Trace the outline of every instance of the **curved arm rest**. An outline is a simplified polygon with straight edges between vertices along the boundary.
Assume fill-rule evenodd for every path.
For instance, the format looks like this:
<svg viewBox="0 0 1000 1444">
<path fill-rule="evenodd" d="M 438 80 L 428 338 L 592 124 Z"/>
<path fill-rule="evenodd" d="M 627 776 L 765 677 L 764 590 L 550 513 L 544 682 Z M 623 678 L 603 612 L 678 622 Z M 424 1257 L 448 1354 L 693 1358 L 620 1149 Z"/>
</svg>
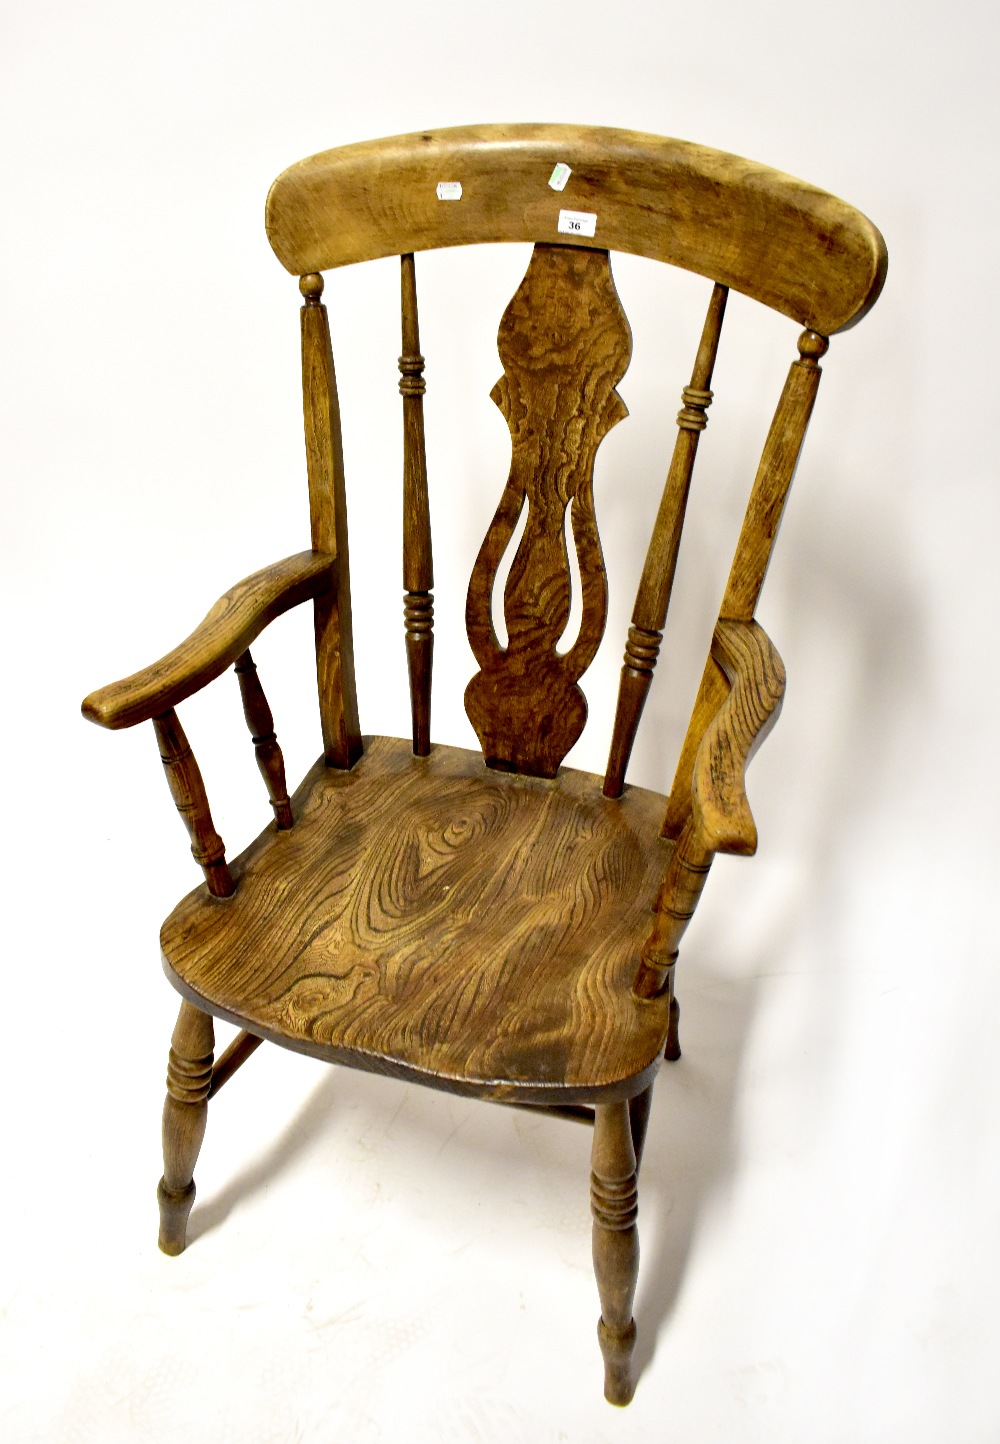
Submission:
<svg viewBox="0 0 1000 1444">
<path fill-rule="evenodd" d="M 729 693 L 706 730 L 698 750 L 692 780 L 693 815 L 700 838 L 711 852 L 750 855 L 757 850 L 757 833 L 745 792 L 745 773 L 749 760 L 779 715 L 785 686 L 785 673 L 781 659 L 764 631 L 756 622 L 718 620 L 710 652 L 729 682 Z"/>
<path fill-rule="evenodd" d="M 308 550 L 275 563 L 240 581 L 219 599 L 202 622 L 183 643 L 149 667 L 90 694 L 82 704 L 83 715 L 100 726 L 115 730 L 130 727 L 167 711 L 217 677 L 242 654 L 269 623 L 290 608 L 335 586 L 337 558 L 330 554 Z"/>
</svg>

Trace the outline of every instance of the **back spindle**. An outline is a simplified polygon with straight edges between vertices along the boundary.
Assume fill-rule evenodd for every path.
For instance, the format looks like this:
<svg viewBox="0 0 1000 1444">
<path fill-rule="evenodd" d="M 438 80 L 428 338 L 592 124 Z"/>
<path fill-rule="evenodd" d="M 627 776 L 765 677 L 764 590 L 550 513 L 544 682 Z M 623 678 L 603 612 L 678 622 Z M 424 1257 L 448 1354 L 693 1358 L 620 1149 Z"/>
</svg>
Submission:
<svg viewBox="0 0 1000 1444">
<path fill-rule="evenodd" d="M 710 387 L 728 295 L 727 286 L 714 285 L 689 386 L 682 390 L 683 409 L 677 415 L 678 433 L 639 587 L 626 645 L 609 760 L 603 790 L 607 797 L 618 797 L 622 793 L 627 766 L 657 659 L 671 594 L 691 480 L 700 434 L 707 425 L 707 409 L 714 397 Z"/>
<path fill-rule="evenodd" d="M 363 752 L 356 697 L 346 499 L 340 412 L 327 311 L 321 300 L 324 287 L 322 274 L 311 272 L 300 277 L 299 286 L 304 302 L 300 311 L 304 421 L 313 550 L 337 556 L 337 585 L 313 599 L 320 712 L 326 764 L 348 770 Z"/>
<path fill-rule="evenodd" d="M 414 255 L 401 255 L 401 310 L 402 354 L 399 359 L 399 388 L 403 401 L 404 443 L 403 495 L 404 511 L 403 552 L 405 634 L 410 690 L 413 750 L 416 755 L 426 756 L 430 749 L 430 725 L 433 642 L 433 566 L 424 433 L 423 400 L 426 385 L 423 374 L 424 359 L 420 351 Z"/>
</svg>

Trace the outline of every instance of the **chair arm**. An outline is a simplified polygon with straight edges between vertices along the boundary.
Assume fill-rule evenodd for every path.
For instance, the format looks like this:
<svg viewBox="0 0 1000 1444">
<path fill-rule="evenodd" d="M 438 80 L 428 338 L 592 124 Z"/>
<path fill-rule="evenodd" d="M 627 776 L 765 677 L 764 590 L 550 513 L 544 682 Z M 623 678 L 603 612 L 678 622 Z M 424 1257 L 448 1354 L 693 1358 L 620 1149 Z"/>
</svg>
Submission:
<svg viewBox="0 0 1000 1444">
<path fill-rule="evenodd" d="M 764 630 L 754 621 L 718 620 L 710 653 L 730 684 L 728 694 L 706 730 L 697 753 L 692 780 L 693 817 L 699 839 L 711 853 L 754 854 L 757 846 L 757 831 L 745 793 L 745 772 L 751 757 L 779 716 L 785 685 L 785 671 L 780 657 Z"/>
<path fill-rule="evenodd" d="M 306 600 L 326 592 L 336 584 L 337 557 L 324 552 L 306 551 L 279 561 L 240 581 L 218 600 L 203 621 L 179 646 L 145 669 L 90 694 L 82 703 L 83 716 L 101 726 L 115 730 L 129 727 L 166 712 L 216 678 L 243 653 L 266 626 L 279 615 Z"/>
</svg>

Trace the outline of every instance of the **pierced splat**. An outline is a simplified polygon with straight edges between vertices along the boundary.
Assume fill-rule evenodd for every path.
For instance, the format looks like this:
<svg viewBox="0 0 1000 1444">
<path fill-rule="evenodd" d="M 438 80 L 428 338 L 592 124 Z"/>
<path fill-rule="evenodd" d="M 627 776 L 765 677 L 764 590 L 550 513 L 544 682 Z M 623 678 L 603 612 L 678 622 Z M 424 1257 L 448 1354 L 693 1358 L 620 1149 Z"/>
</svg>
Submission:
<svg viewBox="0 0 1000 1444">
<path fill-rule="evenodd" d="M 502 319 L 497 342 L 505 373 L 490 395 L 508 421 L 512 440 L 511 469 L 504 493 L 473 570 L 466 608 L 468 638 L 480 669 L 466 688 L 465 705 L 490 767 L 551 778 L 584 728 L 588 705 L 577 681 L 593 660 L 605 628 L 607 609 L 606 576 L 594 510 L 593 467 L 599 442 L 628 411 L 615 389 L 631 358 L 631 333 L 614 286 L 607 251 L 537 244 L 523 280 Z M 508 646 L 501 646 L 492 623 L 491 600 L 497 570 L 526 504 L 527 520 L 503 593 Z M 571 575 L 564 531 L 568 505 L 581 582 L 582 615 L 578 637 L 564 653 L 557 650 L 571 613 Z"/>
</svg>

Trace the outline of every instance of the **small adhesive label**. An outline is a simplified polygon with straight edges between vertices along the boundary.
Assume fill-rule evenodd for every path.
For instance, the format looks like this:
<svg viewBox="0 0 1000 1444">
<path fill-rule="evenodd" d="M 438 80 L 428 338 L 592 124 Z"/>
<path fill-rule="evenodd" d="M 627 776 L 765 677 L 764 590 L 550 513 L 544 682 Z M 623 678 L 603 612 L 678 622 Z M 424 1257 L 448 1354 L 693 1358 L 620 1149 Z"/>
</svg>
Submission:
<svg viewBox="0 0 1000 1444">
<path fill-rule="evenodd" d="M 568 210 L 560 210 L 557 229 L 559 233 L 589 237 L 595 237 L 597 218 L 597 214 Z"/>
<path fill-rule="evenodd" d="M 436 193 L 438 200 L 445 201 L 461 200 L 462 196 L 462 184 L 458 181 L 442 181 L 437 184 Z"/>
<path fill-rule="evenodd" d="M 563 191 L 572 172 L 570 167 L 566 164 L 561 162 L 556 164 L 549 179 L 548 184 L 554 191 Z"/>
</svg>

